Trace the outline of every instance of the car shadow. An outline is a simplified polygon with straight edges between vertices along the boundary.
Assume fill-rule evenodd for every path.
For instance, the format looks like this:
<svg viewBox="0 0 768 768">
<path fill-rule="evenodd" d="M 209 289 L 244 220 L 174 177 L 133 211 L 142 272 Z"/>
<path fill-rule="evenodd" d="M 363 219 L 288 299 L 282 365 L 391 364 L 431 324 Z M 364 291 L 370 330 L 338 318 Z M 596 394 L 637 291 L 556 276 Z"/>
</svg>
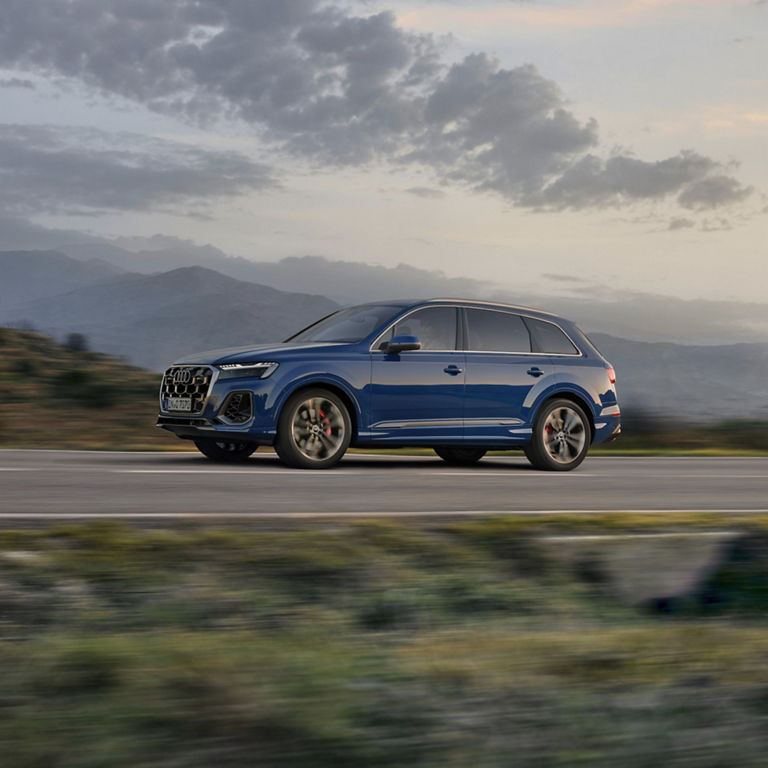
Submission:
<svg viewBox="0 0 768 768">
<path fill-rule="evenodd" d="M 340 469 L 351 469 L 355 468 L 385 472 L 394 469 L 414 469 L 476 472 L 480 474 L 484 471 L 494 470 L 525 471 L 536 471 L 524 457 L 507 456 L 503 457 L 487 457 L 475 464 L 467 466 L 449 465 L 438 457 L 422 456 L 394 456 L 390 454 L 372 454 L 347 454 L 336 467 Z M 291 469 L 283 464 L 273 452 L 259 451 L 244 461 L 233 463 L 208 459 L 196 453 L 168 456 L 165 463 L 178 467 L 194 467 L 203 471 L 205 466 L 221 466 L 240 467 L 266 466 L 277 469 L 283 468 L 287 470 Z"/>
</svg>

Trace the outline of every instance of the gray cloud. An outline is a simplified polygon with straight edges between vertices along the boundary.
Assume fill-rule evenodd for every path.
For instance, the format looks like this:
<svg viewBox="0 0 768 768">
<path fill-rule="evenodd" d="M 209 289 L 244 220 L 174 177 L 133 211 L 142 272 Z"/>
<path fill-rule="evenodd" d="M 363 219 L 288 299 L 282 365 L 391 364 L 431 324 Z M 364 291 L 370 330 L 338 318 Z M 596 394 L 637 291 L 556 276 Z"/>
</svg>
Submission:
<svg viewBox="0 0 768 768">
<path fill-rule="evenodd" d="M 605 161 L 591 154 L 582 157 L 562 173 L 557 179 L 529 197 L 528 201 L 535 205 L 557 208 L 578 208 L 590 205 L 620 205 L 632 201 L 661 199 L 673 194 L 679 194 L 678 202 L 686 208 L 700 207 L 702 199 L 712 200 L 712 207 L 728 204 L 745 199 L 753 190 L 741 186 L 735 179 L 724 176 L 709 176 L 721 166 L 711 159 L 691 151 L 682 151 L 677 155 L 653 163 L 622 155 L 614 156 Z"/>
<path fill-rule="evenodd" d="M 740 202 L 747 198 L 753 191 L 751 187 L 743 187 L 733 178 L 722 175 L 717 175 L 701 179 L 691 184 L 680 194 L 678 201 L 683 207 L 698 210 L 711 209 Z"/>
<path fill-rule="evenodd" d="M 114 135 L 92 129 L 0 124 L 0 209 L 12 214 L 65 211 L 72 213 L 119 209 L 143 210 L 160 206 L 171 208 L 275 185 L 269 170 L 238 153 L 207 150 L 126 133 Z"/>
<path fill-rule="evenodd" d="M 35 90 L 35 83 L 31 80 L 14 77 L 10 78 L 0 79 L 0 88 L 12 88 L 32 90 Z"/>
<path fill-rule="evenodd" d="M 683 229 L 692 228 L 695 226 L 695 221 L 687 218 L 681 217 L 675 217 L 670 220 L 667 229 L 669 231 L 675 231 Z"/>
<path fill-rule="evenodd" d="M 541 277 L 551 281 L 565 283 L 587 283 L 585 279 L 578 276 L 566 274 L 548 273 L 542 273 Z"/>
<path fill-rule="evenodd" d="M 415 196 L 425 199 L 442 199 L 446 194 L 441 190 L 428 187 L 422 187 L 419 186 L 406 189 L 405 191 Z"/>
<path fill-rule="evenodd" d="M 75 79 L 106 95 L 118 95 L 199 124 L 234 119 L 252 126 L 262 139 L 292 155 L 331 166 L 360 165 L 375 161 L 431 167 L 439 180 L 500 194 L 519 206 L 550 209 L 574 209 L 676 198 L 684 208 L 712 207 L 740 202 L 750 193 L 711 159 L 689 150 L 659 161 L 645 161 L 622 153 L 603 159 L 597 155 L 598 127 L 594 120 L 580 120 L 569 110 L 559 87 L 530 64 L 507 69 L 482 52 L 446 67 L 435 39 L 399 28 L 392 12 L 364 15 L 318 0 L 167 0 L 163 2 L 107 0 L 8 0 L 0 21 L 0 66 Z"/>
<path fill-rule="evenodd" d="M 727 218 L 721 217 L 716 217 L 714 218 L 705 218 L 702 222 L 700 228 L 702 232 L 714 232 L 731 230 L 733 227 L 731 223 Z"/>
</svg>

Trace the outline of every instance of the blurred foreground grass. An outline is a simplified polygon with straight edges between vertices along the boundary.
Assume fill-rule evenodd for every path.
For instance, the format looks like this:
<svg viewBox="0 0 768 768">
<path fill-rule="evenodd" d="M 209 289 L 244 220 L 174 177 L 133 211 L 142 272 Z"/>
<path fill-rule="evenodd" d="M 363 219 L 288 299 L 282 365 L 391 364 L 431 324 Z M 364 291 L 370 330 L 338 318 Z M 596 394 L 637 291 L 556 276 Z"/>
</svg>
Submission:
<svg viewBox="0 0 768 768">
<path fill-rule="evenodd" d="M 587 562 L 569 568 L 548 556 L 540 541 L 542 535 L 715 529 L 723 519 L 695 514 L 671 520 L 652 516 L 492 520 L 428 527 L 373 522 L 274 530 L 205 529 L 139 530 L 108 523 L 0 533 L 0 762 L 5 768 L 183 766 L 649 766 L 765 766 L 768 747 L 768 524 L 764 518 L 730 519 L 728 528 L 744 532 L 720 565 L 698 589 L 674 604 L 622 606 L 601 574 Z"/>
</svg>

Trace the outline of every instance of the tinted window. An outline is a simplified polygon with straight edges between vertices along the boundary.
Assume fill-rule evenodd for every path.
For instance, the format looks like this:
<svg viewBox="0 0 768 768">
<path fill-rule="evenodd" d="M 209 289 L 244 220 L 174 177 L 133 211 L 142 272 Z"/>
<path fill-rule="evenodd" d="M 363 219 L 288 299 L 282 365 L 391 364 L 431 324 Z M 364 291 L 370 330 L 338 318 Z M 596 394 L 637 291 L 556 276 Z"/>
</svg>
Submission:
<svg viewBox="0 0 768 768">
<path fill-rule="evenodd" d="M 512 352 L 531 352 L 530 336 L 527 327 L 520 316 L 506 312 L 481 310 L 477 309 L 467 309 L 467 317 L 469 340 L 469 349 L 477 351 Z"/>
<path fill-rule="evenodd" d="M 409 315 L 395 325 L 392 333 L 388 334 L 390 338 L 394 335 L 407 335 L 416 336 L 421 342 L 423 350 L 454 350 L 456 346 L 456 309 L 452 307 L 429 307 L 417 311 Z"/>
<path fill-rule="evenodd" d="M 379 327 L 386 323 L 387 319 L 396 314 L 401 307 L 386 305 L 367 305 L 338 311 L 303 330 L 287 340 L 291 342 L 358 342 L 371 334 Z"/>
<path fill-rule="evenodd" d="M 578 354 L 578 350 L 571 342 L 559 327 L 549 322 L 527 318 L 526 321 L 531 329 L 535 346 L 535 351 L 544 353 L 555 354 Z"/>
</svg>

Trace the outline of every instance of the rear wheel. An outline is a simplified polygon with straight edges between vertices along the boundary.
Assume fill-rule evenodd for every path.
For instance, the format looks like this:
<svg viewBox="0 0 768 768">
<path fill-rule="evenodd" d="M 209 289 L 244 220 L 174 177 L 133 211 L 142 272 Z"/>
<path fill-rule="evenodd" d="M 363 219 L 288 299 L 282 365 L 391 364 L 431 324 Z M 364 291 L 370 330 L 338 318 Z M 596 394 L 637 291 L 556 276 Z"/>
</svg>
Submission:
<svg viewBox="0 0 768 768">
<path fill-rule="evenodd" d="M 244 461 L 258 449 L 258 444 L 235 441 L 218 441 L 214 439 L 196 439 L 194 442 L 199 451 L 207 457 L 217 461 L 231 462 Z"/>
<path fill-rule="evenodd" d="M 466 446 L 445 446 L 434 448 L 435 453 L 442 459 L 449 464 L 454 465 L 467 466 L 477 463 L 486 453 L 486 449 Z"/>
<path fill-rule="evenodd" d="M 351 440 L 351 419 L 346 406 L 338 396 L 326 389 L 311 389 L 299 392 L 289 398 L 280 415 L 275 449 L 280 459 L 290 466 L 307 469 L 325 469 L 333 466 L 342 458 Z"/>
<path fill-rule="evenodd" d="M 558 471 L 569 471 L 578 466 L 586 457 L 590 441 L 590 426 L 584 411 L 576 404 L 569 400 L 553 400 L 542 407 L 535 421 L 531 442 L 525 449 L 525 454 L 534 467 L 541 470 Z"/>
</svg>

